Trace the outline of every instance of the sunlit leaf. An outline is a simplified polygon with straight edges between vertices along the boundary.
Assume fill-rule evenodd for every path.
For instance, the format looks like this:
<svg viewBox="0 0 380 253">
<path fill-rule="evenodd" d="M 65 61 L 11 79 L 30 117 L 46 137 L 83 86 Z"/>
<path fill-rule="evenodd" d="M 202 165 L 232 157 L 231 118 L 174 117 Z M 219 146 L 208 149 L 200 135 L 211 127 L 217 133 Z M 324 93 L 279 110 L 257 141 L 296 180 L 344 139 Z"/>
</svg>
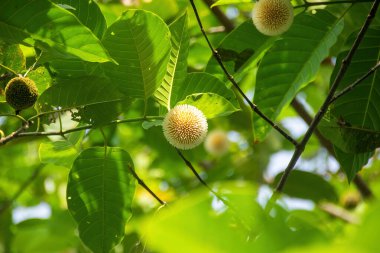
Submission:
<svg viewBox="0 0 380 253">
<path fill-rule="evenodd" d="M 161 85 L 154 94 L 159 103 L 168 109 L 170 109 L 170 100 L 172 89 L 172 87 L 183 82 L 185 80 L 187 72 L 187 59 L 189 47 L 188 20 L 187 12 L 172 23 L 169 27 L 171 34 L 171 41 L 172 47 L 170 55 L 170 59 L 167 68 L 166 74 Z"/>
<path fill-rule="evenodd" d="M 78 224 L 79 235 L 83 242 L 95 253 L 101 253 L 108 252 L 121 241 L 124 235 L 124 227 L 126 223 L 131 216 L 131 205 L 135 190 L 135 181 L 128 168 L 134 169 L 132 160 L 127 152 L 119 148 L 114 148 L 108 147 L 106 152 L 104 148 L 93 148 L 87 149 L 80 154 L 75 161 L 69 175 L 69 179 L 67 189 L 67 203 L 70 212 Z"/>
<path fill-rule="evenodd" d="M 166 72 L 166 67 L 169 60 L 171 46 L 170 41 L 170 32 L 167 26 L 162 19 L 152 13 L 141 10 L 128 10 L 114 23 L 109 27 L 104 36 L 102 41 L 112 56 L 119 64 L 107 63 L 103 66 L 107 75 L 119 88 L 122 93 L 128 96 L 137 98 L 148 99 L 156 90 L 160 86 Z"/>
<path fill-rule="evenodd" d="M 112 84 L 108 79 L 92 77 L 82 77 L 84 78 L 70 79 L 70 81 L 65 79 L 47 89 L 38 99 L 38 107 L 41 112 L 50 112 L 56 109 L 72 109 L 76 108 L 78 111 L 72 116 L 81 119 L 85 122 L 94 123 L 105 123 L 117 117 L 117 115 L 121 113 L 123 104 L 132 101 L 118 91 L 118 87 Z"/>
<path fill-rule="evenodd" d="M 246 3 L 250 3 L 253 1 L 251 0 L 219 0 L 215 2 L 211 7 L 213 7 L 222 5 L 235 4 Z"/>
<path fill-rule="evenodd" d="M 270 119 L 275 120 L 280 113 L 292 100 L 300 89 L 309 83 L 318 71 L 320 64 L 329 53 L 329 49 L 336 41 L 338 36 L 343 28 L 343 20 L 335 17 L 323 10 L 319 10 L 315 14 L 303 13 L 295 17 L 294 23 L 288 31 L 283 36 L 283 38 L 275 42 L 274 46 L 267 52 L 261 62 L 258 70 L 254 100 L 259 107 Z M 263 119 L 255 116 L 254 121 L 255 134 L 258 140 L 263 140 L 271 128 Z"/>
<path fill-rule="evenodd" d="M 73 13 L 81 22 L 83 24 L 89 28 L 100 40 L 107 27 L 106 21 L 99 7 L 95 1 L 91 0 L 53 0 L 57 5 Z"/>
<path fill-rule="evenodd" d="M 214 93 L 197 93 L 192 95 L 187 96 L 184 100 L 181 101 L 177 104 L 189 104 L 194 106 L 201 110 L 206 117 L 207 118 L 212 118 L 220 116 L 226 116 L 238 110 L 238 109 L 233 106 L 233 104 L 223 97 Z"/>
<path fill-rule="evenodd" d="M 224 98 L 225 100 L 230 102 L 233 106 L 238 107 L 238 104 L 234 94 L 231 90 L 227 88 L 225 84 L 217 78 L 209 74 L 205 73 L 191 73 L 187 75 L 186 80 L 182 84 L 174 86 L 173 89 L 172 96 L 171 100 L 172 106 L 181 101 L 185 99 L 189 96 L 194 94 L 203 93 L 214 93 Z"/>
<path fill-rule="evenodd" d="M 76 56 L 84 60 L 92 62 L 103 62 L 112 61 L 107 52 L 98 39 L 87 27 L 83 26 L 73 14 L 66 10 L 46 0 L 33 0 L 26 2 L 22 0 L 15 0 L 11 1 L 0 1 L 0 38 L 6 41 L 14 43 L 21 43 L 38 47 L 42 49 L 49 50 L 53 49 L 60 53 L 64 56 L 68 54 Z"/>
</svg>

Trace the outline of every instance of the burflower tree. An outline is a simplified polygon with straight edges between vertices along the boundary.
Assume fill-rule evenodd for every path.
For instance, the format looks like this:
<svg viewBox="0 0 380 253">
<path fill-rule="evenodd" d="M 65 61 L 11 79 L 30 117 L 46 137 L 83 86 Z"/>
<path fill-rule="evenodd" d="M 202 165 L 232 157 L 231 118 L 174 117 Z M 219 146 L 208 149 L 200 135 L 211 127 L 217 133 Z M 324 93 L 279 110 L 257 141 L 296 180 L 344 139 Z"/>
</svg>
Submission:
<svg viewBox="0 0 380 253">
<path fill-rule="evenodd" d="M 91 1 L 23 0 L 4 1 L 0 2 L 0 252 L 182 252 L 380 252 L 377 236 L 380 206 L 375 196 L 379 195 L 380 99 L 380 20 L 377 0 L 304 1 L 300 0 L 214 0 Z"/>
</svg>

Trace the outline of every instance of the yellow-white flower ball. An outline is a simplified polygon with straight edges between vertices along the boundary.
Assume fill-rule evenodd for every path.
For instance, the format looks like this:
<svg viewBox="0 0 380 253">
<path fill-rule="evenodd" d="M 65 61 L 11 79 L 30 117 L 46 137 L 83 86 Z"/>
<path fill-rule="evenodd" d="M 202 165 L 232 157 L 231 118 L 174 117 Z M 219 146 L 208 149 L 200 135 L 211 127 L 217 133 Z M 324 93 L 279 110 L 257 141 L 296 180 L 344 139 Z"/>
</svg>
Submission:
<svg viewBox="0 0 380 253">
<path fill-rule="evenodd" d="M 225 131 L 221 130 L 214 130 L 208 134 L 205 141 L 205 147 L 206 151 L 213 155 L 217 156 L 221 156 L 225 154 L 228 150 L 230 145 L 227 134 Z"/>
<path fill-rule="evenodd" d="M 197 146 L 202 143 L 206 136 L 208 127 L 207 120 L 202 111 L 191 105 L 184 104 L 182 105 L 178 105 L 171 109 L 167 114 L 164 119 L 163 124 L 163 129 L 164 135 L 170 144 L 179 149 L 191 149 Z"/>
<path fill-rule="evenodd" d="M 271 36 L 275 36 L 279 35 L 283 33 L 289 29 L 293 22 L 293 7 L 290 2 L 290 0 L 259 0 L 255 5 L 253 9 L 252 16 L 252 20 L 258 31 L 266 35 Z"/>
</svg>

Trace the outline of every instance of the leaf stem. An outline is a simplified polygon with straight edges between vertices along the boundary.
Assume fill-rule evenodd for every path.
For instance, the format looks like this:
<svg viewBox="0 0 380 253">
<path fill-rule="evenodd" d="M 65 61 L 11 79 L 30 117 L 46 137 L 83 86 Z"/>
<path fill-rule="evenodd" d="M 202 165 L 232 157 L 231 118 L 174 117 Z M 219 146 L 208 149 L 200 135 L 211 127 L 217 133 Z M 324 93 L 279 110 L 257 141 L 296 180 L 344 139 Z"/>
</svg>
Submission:
<svg viewBox="0 0 380 253">
<path fill-rule="evenodd" d="M 380 0 L 375 0 L 367 17 L 352 46 L 350 50 L 346 56 L 342 61 L 342 63 L 337 75 L 331 86 L 330 90 L 323 104 L 315 116 L 303 138 L 299 144 L 297 145 L 292 157 L 281 178 L 276 188 L 276 192 L 282 192 L 284 186 L 290 173 L 293 169 L 304 150 L 313 132 L 314 131 L 329 107 L 330 102 L 333 96 L 344 76 L 349 66 L 356 51 L 363 39 L 365 34 L 369 27 L 376 14 L 380 1 Z"/>
<path fill-rule="evenodd" d="M 199 27 L 214 57 L 217 61 L 224 73 L 228 79 L 236 89 L 238 92 L 248 104 L 253 111 L 257 114 L 276 130 L 284 137 L 296 147 L 299 143 L 288 134 L 279 126 L 270 119 L 253 103 L 250 100 L 241 89 L 240 87 L 232 75 L 228 71 L 225 66 L 218 52 L 214 48 L 209 40 L 202 23 L 197 9 L 194 3 L 194 0 L 189 0 L 194 12 Z"/>
</svg>

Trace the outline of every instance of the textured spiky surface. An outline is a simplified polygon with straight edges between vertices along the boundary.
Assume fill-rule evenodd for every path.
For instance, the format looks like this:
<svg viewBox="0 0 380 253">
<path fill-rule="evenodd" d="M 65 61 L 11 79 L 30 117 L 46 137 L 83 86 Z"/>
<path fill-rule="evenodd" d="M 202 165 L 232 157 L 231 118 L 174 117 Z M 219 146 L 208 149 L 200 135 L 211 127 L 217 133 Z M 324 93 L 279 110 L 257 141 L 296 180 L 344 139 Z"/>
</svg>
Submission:
<svg viewBox="0 0 380 253">
<path fill-rule="evenodd" d="M 293 8 L 289 0 L 261 0 L 255 4 L 252 14 L 252 19 L 258 31 L 266 35 L 271 36 L 275 36 L 279 35 L 283 33 L 289 29 L 293 21 Z"/>
<path fill-rule="evenodd" d="M 212 130 L 207 136 L 205 142 L 205 149 L 211 154 L 217 156 L 221 156 L 225 154 L 228 151 L 229 147 L 229 142 L 228 137 L 226 132 L 222 130 Z"/>
<path fill-rule="evenodd" d="M 170 144 L 179 149 L 191 149 L 197 146 L 202 143 L 207 133 L 208 125 L 207 120 L 202 111 L 191 105 L 183 104 L 185 105 L 178 105 L 171 109 L 167 114 L 164 119 L 163 124 L 163 131 L 166 138 Z"/>
<path fill-rule="evenodd" d="M 37 99 L 38 95 L 38 90 L 33 80 L 28 78 L 20 77 L 16 77 L 11 79 L 6 86 L 5 91 L 5 96 L 6 100 L 14 109 L 19 110 L 25 109 L 29 107 L 33 106 Z"/>
</svg>

